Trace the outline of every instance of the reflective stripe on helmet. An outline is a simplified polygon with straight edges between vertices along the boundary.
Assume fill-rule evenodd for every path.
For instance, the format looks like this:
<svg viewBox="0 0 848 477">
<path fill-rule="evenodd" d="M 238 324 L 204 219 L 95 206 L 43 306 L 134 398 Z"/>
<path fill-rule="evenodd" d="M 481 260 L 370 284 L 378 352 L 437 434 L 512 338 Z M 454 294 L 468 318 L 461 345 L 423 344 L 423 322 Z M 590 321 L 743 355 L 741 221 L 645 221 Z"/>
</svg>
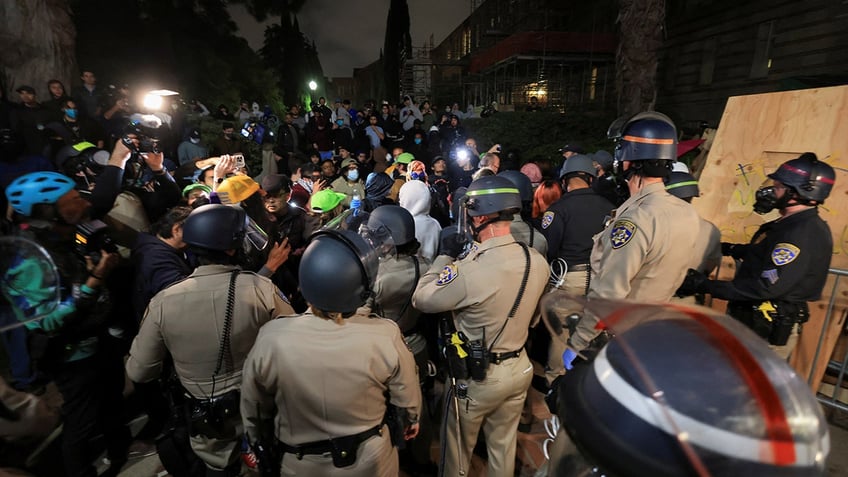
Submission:
<svg viewBox="0 0 848 477">
<path fill-rule="evenodd" d="M 649 138 L 636 136 L 626 135 L 622 139 L 626 141 L 633 142 L 648 144 L 665 145 L 673 145 L 675 141 L 674 139 L 669 139 Z"/>
<path fill-rule="evenodd" d="M 496 188 L 492 189 L 488 189 L 472 190 L 467 191 L 466 196 L 476 196 L 496 194 L 509 193 L 519 194 L 519 190 L 516 188 Z"/>
<path fill-rule="evenodd" d="M 95 145 L 89 142 L 84 141 L 71 146 L 77 151 L 81 152 L 86 149 L 96 147 Z"/>
<path fill-rule="evenodd" d="M 674 189 L 677 188 L 685 186 L 698 186 L 698 181 L 684 181 L 682 182 L 677 183 L 673 184 L 670 184 L 666 186 L 666 190 Z"/>
</svg>

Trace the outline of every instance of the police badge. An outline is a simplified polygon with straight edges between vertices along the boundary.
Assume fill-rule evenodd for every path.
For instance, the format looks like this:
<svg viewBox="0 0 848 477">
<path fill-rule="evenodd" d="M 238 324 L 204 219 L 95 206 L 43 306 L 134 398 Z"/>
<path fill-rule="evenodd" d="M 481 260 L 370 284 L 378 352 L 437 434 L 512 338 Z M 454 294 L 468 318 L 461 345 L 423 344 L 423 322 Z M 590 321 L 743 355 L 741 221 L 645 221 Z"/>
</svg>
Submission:
<svg viewBox="0 0 848 477">
<path fill-rule="evenodd" d="M 548 225 L 549 227 L 552 222 L 554 217 L 554 212 L 550 211 L 548 211 L 544 213 L 541 221 L 541 225 L 542 229 L 547 229 Z"/>
<path fill-rule="evenodd" d="M 773 263 L 778 266 L 786 265 L 795 260 L 800 253 L 800 249 L 794 245 L 789 243 L 777 243 L 772 251 L 771 258 Z"/>
<path fill-rule="evenodd" d="M 628 220 L 619 220 L 614 223 L 610 234 L 610 238 L 613 249 L 617 249 L 622 247 L 628 243 L 632 238 L 637 228 L 635 224 Z"/>
</svg>

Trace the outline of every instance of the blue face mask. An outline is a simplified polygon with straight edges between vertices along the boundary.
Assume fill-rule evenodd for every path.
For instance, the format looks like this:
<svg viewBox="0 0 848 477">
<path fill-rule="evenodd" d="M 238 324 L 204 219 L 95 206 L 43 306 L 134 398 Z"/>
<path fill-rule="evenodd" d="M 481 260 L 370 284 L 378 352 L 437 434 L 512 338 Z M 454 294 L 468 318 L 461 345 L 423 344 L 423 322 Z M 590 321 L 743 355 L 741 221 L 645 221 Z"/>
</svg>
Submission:
<svg viewBox="0 0 848 477">
<path fill-rule="evenodd" d="M 344 120 L 340 119 L 341 120 L 337 120 L 336 122 L 338 126 L 343 126 L 344 124 Z"/>
<path fill-rule="evenodd" d="M 417 146 L 418 145 L 422 143 L 422 139 L 420 138 L 414 138 L 414 142 Z"/>
<path fill-rule="evenodd" d="M 354 169 L 347 172 L 347 178 L 351 181 L 357 181 L 359 178 L 359 173 L 358 169 Z"/>
<path fill-rule="evenodd" d="M 72 119 L 76 119 L 77 117 L 77 110 L 75 109 L 67 109 L 65 110 L 65 114 L 68 118 Z"/>
</svg>

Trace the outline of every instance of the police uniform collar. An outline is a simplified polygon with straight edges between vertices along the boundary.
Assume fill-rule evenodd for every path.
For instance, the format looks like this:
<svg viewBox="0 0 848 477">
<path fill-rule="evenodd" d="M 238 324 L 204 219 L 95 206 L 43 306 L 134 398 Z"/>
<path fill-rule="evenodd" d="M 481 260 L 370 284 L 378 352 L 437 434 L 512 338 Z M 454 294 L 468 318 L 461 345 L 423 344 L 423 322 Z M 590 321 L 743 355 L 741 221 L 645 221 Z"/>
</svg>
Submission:
<svg viewBox="0 0 848 477">
<path fill-rule="evenodd" d="M 488 239 L 480 243 L 474 242 L 478 244 L 478 253 L 481 253 L 487 250 L 505 245 L 511 243 L 515 242 L 515 238 L 514 238 L 511 233 L 501 236 L 499 236 Z"/>
<path fill-rule="evenodd" d="M 818 216 L 818 207 L 814 207 L 809 209 L 800 211 L 790 215 L 776 219 L 775 222 L 782 224 L 790 224 L 799 221 L 805 220 L 811 218 L 814 216 Z"/>
<path fill-rule="evenodd" d="M 631 195 L 618 209 L 619 213 L 627 209 L 630 205 L 639 201 L 648 195 L 662 193 L 666 193 L 665 186 L 662 182 L 648 184 L 641 188 L 635 195 Z"/>
<path fill-rule="evenodd" d="M 198 266 L 195 270 L 190 276 L 191 277 L 208 276 L 217 274 L 228 273 L 235 269 L 238 269 L 239 267 L 235 265 L 217 264 L 212 264 L 208 265 L 204 265 Z"/>
</svg>

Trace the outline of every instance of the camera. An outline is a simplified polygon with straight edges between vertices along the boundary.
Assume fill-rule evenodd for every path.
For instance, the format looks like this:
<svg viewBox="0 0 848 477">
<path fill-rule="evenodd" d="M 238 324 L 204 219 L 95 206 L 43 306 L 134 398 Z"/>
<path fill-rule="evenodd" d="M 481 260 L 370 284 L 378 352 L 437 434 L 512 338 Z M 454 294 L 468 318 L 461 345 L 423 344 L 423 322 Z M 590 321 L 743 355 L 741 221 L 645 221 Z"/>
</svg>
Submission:
<svg viewBox="0 0 848 477">
<path fill-rule="evenodd" d="M 123 144 L 134 153 L 156 153 L 160 152 L 158 148 L 159 140 L 159 131 L 162 124 L 161 120 L 154 115 L 147 115 L 135 114 L 131 116 L 129 125 L 125 127 L 121 139 Z"/>
<path fill-rule="evenodd" d="M 244 124 L 240 132 L 243 138 L 254 142 L 260 145 L 265 141 L 266 129 L 263 124 L 253 121 L 246 121 Z"/>
<path fill-rule="evenodd" d="M 87 257 L 91 259 L 94 264 L 98 263 L 101 257 L 101 251 L 105 251 L 109 253 L 113 253 L 118 251 L 117 247 L 109 233 L 108 226 L 103 222 L 99 220 L 94 220 L 77 225 L 75 235 L 75 253 L 83 259 Z"/>
</svg>

